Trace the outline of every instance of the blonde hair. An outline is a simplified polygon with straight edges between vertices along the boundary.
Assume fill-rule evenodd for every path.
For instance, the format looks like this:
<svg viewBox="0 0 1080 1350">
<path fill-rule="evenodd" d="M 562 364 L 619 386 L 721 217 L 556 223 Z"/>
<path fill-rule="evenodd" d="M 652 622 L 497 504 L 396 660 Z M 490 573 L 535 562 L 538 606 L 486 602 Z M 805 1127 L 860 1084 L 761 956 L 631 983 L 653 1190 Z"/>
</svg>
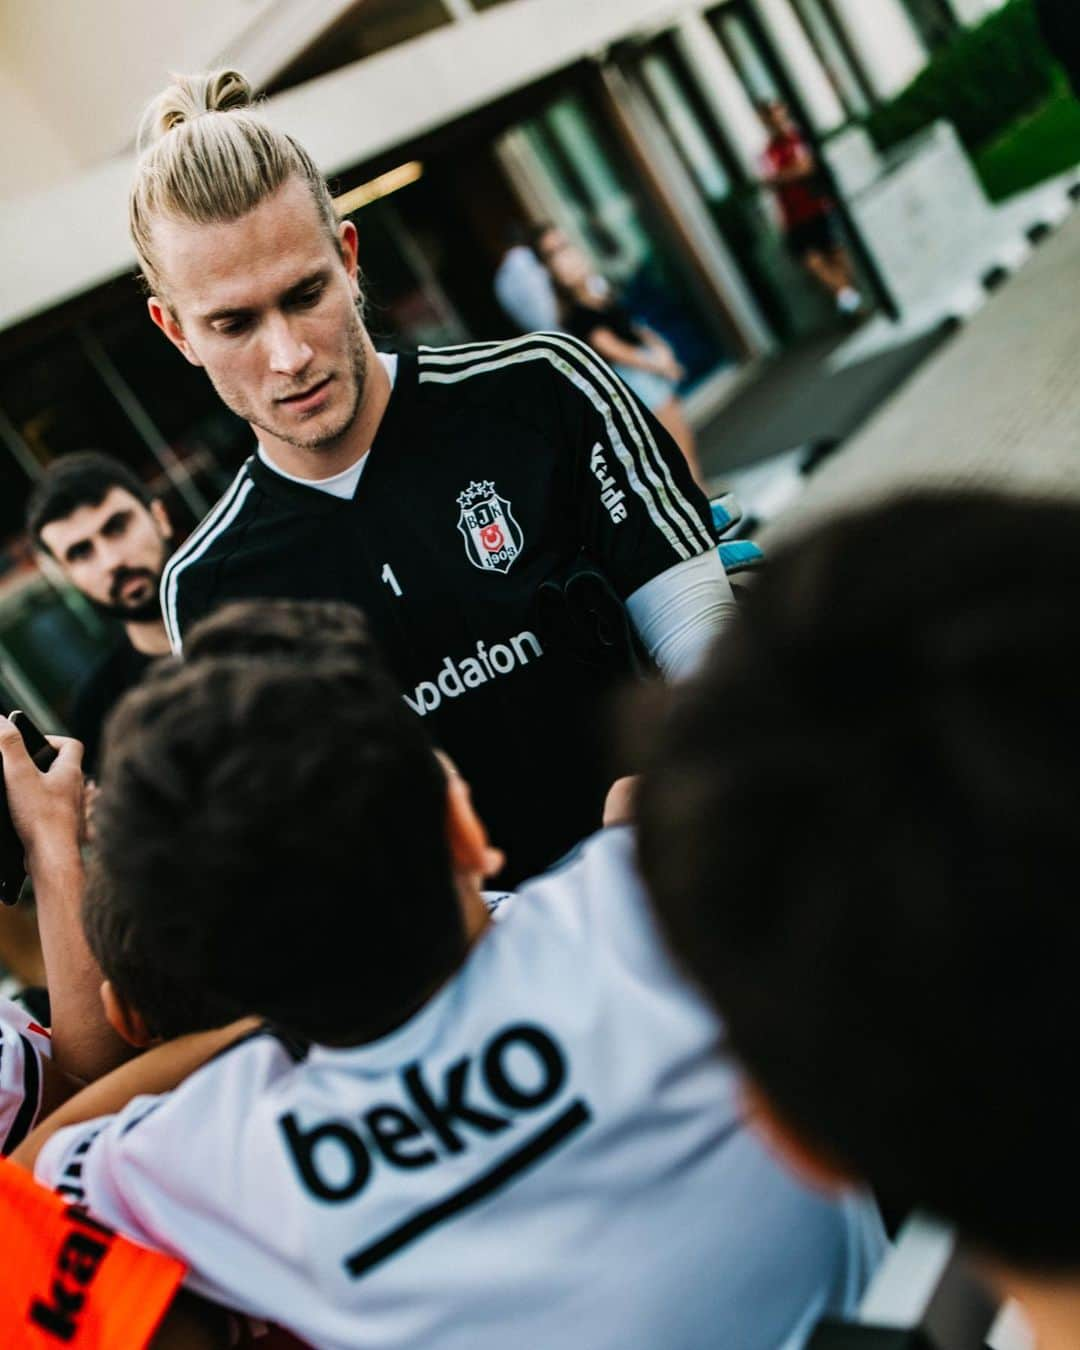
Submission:
<svg viewBox="0 0 1080 1350">
<path fill-rule="evenodd" d="M 151 290 L 162 295 L 164 282 L 154 257 L 153 223 L 162 216 L 199 223 L 234 221 L 249 212 L 294 176 L 308 185 L 321 219 L 337 248 L 337 218 L 326 182 L 306 150 L 287 135 L 271 127 L 252 110 L 253 92 L 244 75 L 230 69 L 190 76 L 174 75 L 172 84 L 145 109 L 137 133 L 138 160 L 129 200 L 129 227 L 144 276 Z"/>
</svg>

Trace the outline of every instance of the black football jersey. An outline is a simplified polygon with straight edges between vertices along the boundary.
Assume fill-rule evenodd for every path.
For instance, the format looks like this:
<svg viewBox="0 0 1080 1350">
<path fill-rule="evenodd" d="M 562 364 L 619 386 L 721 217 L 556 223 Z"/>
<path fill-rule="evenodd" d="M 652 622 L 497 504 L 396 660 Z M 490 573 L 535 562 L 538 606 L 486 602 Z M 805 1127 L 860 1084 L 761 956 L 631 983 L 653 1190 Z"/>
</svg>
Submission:
<svg viewBox="0 0 1080 1350">
<path fill-rule="evenodd" d="M 409 705 L 470 781 L 478 811 L 509 860 L 504 882 L 541 871 L 597 826 L 613 768 L 605 752 L 616 666 L 591 649 L 579 617 L 559 612 L 560 587 L 583 569 L 601 577 L 622 600 L 656 575 L 715 546 L 708 506 L 672 439 L 589 347 L 566 334 L 536 334 L 508 341 L 429 349 L 399 359 L 394 388 L 353 499 L 347 501 L 280 476 L 257 457 L 249 459 L 223 498 L 170 561 L 161 586 L 166 623 L 175 650 L 189 625 L 228 600 L 258 597 L 346 600 L 362 608 Z"/>
</svg>

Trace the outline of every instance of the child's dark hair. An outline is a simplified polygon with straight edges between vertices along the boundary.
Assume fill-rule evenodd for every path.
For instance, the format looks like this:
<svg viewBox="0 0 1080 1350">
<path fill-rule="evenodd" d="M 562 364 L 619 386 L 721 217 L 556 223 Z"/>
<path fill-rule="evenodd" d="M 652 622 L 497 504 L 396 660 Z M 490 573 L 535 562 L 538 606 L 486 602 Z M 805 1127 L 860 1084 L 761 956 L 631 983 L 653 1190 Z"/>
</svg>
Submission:
<svg viewBox="0 0 1080 1350">
<path fill-rule="evenodd" d="M 959 494 L 915 498 L 837 522 L 775 556 L 697 682 L 678 693 L 637 797 L 641 865 L 663 925 L 694 975 L 723 1012 L 733 1045 L 780 1117 L 822 1153 L 871 1183 L 893 1204 L 925 1207 L 955 1223 L 967 1238 L 1012 1264 L 1050 1270 L 1080 1268 L 1080 1169 L 1075 1161 L 1080 1115 L 1069 1079 L 1080 1056 L 1080 904 L 1080 721 L 1072 642 L 1080 639 L 1080 506 Z"/>
<path fill-rule="evenodd" d="M 217 1017 L 259 1013 L 305 1039 L 342 1043 L 371 1038 L 402 1020 L 462 960 L 466 945 L 445 833 L 446 781 L 421 724 L 409 711 L 372 650 L 359 660 L 347 642 L 335 650 L 209 655 L 161 666 L 123 700 L 107 727 L 102 784 L 94 815 L 97 874 L 87 896 L 86 923 L 93 951 L 113 984 L 161 1034 L 172 1034 L 192 1011 L 177 991 L 193 991 Z"/>
</svg>

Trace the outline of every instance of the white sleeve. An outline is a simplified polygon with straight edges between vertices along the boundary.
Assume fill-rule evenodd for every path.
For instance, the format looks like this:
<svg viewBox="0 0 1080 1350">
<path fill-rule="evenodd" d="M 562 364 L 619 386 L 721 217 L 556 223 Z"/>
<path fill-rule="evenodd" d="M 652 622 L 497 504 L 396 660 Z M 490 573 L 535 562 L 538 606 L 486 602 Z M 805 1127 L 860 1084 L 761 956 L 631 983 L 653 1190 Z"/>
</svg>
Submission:
<svg viewBox="0 0 1080 1350">
<path fill-rule="evenodd" d="M 184 1281 L 194 1292 L 237 1311 L 286 1325 L 314 1296 L 295 1246 L 303 1239 L 301 1190 L 281 1182 L 291 1163 L 277 1143 L 275 1084 L 295 1063 L 283 1046 L 267 1035 L 229 1047 L 170 1094 L 137 1096 L 117 1114 L 58 1129 L 46 1142 L 35 1161 L 35 1178 L 124 1236 L 183 1260 L 189 1269 Z"/>
<path fill-rule="evenodd" d="M 43 1081 L 42 1059 L 49 1054 L 46 1034 L 21 1009 L 5 1000 L 0 1000 L 0 1155 L 6 1156 L 19 1145 L 36 1122 L 40 1106 Z"/>
<path fill-rule="evenodd" d="M 676 680 L 691 674 L 698 668 L 717 633 L 729 623 L 737 611 L 737 603 L 716 549 L 710 549 L 686 561 L 681 562 L 648 581 L 628 597 L 626 604 L 632 623 L 653 658 L 667 679 Z"/>
<path fill-rule="evenodd" d="M 182 1088 L 171 1094 L 136 1097 L 117 1115 L 90 1120 L 57 1130 L 45 1143 L 35 1162 L 35 1179 L 124 1236 L 183 1261 L 189 1268 L 184 1280 L 192 1291 L 244 1314 L 260 1315 L 262 1306 L 249 1304 L 231 1276 L 253 1264 L 245 1249 L 258 1243 L 246 1225 L 243 1200 L 236 1177 L 246 1177 L 242 1140 L 234 1118 L 232 1132 L 222 1129 L 231 1112 L 215 1108 L 201 1093 L 189 1104 Z M 219 1101 L 231 1095 L 218 1084 Z M 267 1215 L 259 1214 L 256 1226 L 268 1223 Z"/>
</svg>

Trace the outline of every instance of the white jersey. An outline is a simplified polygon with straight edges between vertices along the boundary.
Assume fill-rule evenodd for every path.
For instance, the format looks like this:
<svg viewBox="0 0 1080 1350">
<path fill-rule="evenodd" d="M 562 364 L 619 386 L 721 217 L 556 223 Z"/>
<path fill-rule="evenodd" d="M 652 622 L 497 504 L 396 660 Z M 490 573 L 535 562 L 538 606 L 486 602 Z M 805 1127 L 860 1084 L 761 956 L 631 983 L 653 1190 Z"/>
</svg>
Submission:
<svg viewBox="0 0 1080 1350">
<path fill-rule="evenodd" d="M 462 969 L 408 1023 L 376 1042 L 343 1050 L 314 1046 L 303 1058 L 266 1032 L 229 1049 L 169 1097 L 136 1099 L 118 1116 L 58 1131 L 39 1156 L 37 1175 L 119 1230 L 188 1262 L 191 1288 L 226 1306 L 278 1323 L 316 1347 L 363 1347 L 367 1350 L 500 1350 L 567 1345 L 617 1350 L 774 1350 L 801 1347 L 819 1316 L 850 1311 L 885 1246 L 876 1212 L 855 1195 L 833 1202 L 802 1189 L 765 1152 L 740 1117 L 735 1069 L 722 1054 L 720 1024 L 672 968 L 661 946 L 634 870 L 632 834 L 620 829 L 597 836 L 571 864 L 525 887 L 476 944 Z"/>
<path fill-rule="evenodd" d="M 44 1075 L 42 1060 L 51 1056 L 49 1033 L 35 1022 L 26 1011 L 8 999 L 0 998 L 0 1155 L 6 1156 L 20 1144 L 37 1121 L 41 1100 Z"/>
</svg>

